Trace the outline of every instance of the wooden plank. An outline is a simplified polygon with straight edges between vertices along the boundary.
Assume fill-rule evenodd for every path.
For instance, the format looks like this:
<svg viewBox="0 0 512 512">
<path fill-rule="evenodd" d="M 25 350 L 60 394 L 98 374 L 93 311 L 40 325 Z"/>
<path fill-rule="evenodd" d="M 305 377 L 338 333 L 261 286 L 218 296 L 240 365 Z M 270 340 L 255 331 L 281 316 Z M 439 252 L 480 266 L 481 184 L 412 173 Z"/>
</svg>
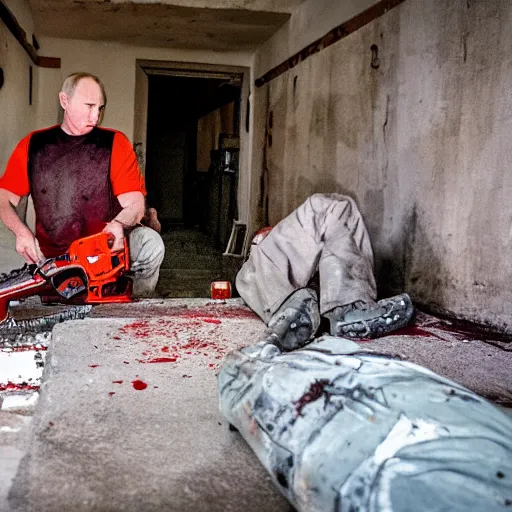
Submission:
<svg viewBox="0 0 512 512">
<path fill-rule="evenodd" d="M 33 63 L 37 65 L 38 63 L 38 56 L 36 50 L 27 40 L 26 33 L 19 24 L 16 19 L 3 0 L 0 0 L 0 18 L 12 34 L 22 46 L 30 57 Z"/>
<path fill-rule="evenodd" d="M 48 68 L 52 68 L 56 69 L 61 67 L 61 59 L 59 58 L 51 57 L 39 56 L 38 59 L 38 66 L 41 67 Z"/>
</svg>

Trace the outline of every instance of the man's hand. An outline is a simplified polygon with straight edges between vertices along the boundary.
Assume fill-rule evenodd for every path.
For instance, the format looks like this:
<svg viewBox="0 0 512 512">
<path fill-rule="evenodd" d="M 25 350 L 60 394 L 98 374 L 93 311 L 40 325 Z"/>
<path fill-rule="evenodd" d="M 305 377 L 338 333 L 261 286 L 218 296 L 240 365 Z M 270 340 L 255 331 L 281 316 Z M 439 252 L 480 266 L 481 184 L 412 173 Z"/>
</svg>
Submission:
<svg viewBox="0 0 512 512">
<path fill-rule="evenodd" d="M 144 213 L 145 200 L 143 194 L 137 191 L 135 192 L 129 192 L 116 196 L 123 210 L 111 221 L 107 224 L 103 230 L 103 232 L 111 233 L 114 237 L 114 243 L 111 251 L 121 251 L 124 247 L 124 228 L 133 226 L 139 223 Z"/>
<path fill-rule="evenodd" d="M 29 229 L 19 218 L 15 208 L 19 203 L 21 197 L 5 189 L 0 188 L 0 220 L 13 232 L 16 237 L 16 250 L 25 260 L 29 264 L 36 264 L 45 259 L 40 251 L 33 233 Z"/>
<path fill-rule="evenodd" d="M 103 232 L 109 233 L 114 236 L 114 241 L 113 245 L 111 249 L 114 252 L 118 251 L 123 250 L 124 246 L 124 227 L 122 223 L 113 219 L 112 221 L 108 223 L 103 230 Z"/>
<path fill-rule="evenodd" d="M 29 264 L 37 264 L 41 262 L 44 258 L 44 257 L 39 249 L 35 238 L 33 234 L 28 229 L 20 234 L 16 238 L 16 250 L 25 260 Z"/>
</svg>

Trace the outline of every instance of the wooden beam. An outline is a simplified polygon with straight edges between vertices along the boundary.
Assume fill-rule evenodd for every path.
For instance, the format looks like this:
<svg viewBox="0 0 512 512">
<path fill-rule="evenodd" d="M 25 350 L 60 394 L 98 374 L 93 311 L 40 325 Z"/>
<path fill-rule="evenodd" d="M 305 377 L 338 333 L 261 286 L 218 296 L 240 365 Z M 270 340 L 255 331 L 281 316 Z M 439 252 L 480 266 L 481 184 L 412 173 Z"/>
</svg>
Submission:
<svg viewBox="0 0 512 512">
<path fill-rule="evenodd" d="M 312 55 L 321 51 L 351 34 L 405 1 L 406 0 L 381 0 L 381 1 L 333 29 L 326 34 L 266 73 L 261 77 L 255 80 L 255 86 L 260 87 L 276 78 L 287 71 L 293 68 L 308 58 Z"/>
<path fill-rule="evenodd" d="M 48 68 L 52 68 L 57 69 L 61 67 L 61 60 L 60 58 L 50 57 L 39 56 L 38 59 L 38 65 L 39 67 Z"/>
<path fill-rule="evenodd" d="M 0 19 L 5 25 L 11 33 L 21 45 L 29 56 L 35 65 L 43 67 L 60 68 L 60 58 L 44 57 L 39 56 L 35 48 L 27 39 L 27 34 L 19 24 L 12 12 L 7 7 L 3 0 L 0 0 Z"/>
</svg>

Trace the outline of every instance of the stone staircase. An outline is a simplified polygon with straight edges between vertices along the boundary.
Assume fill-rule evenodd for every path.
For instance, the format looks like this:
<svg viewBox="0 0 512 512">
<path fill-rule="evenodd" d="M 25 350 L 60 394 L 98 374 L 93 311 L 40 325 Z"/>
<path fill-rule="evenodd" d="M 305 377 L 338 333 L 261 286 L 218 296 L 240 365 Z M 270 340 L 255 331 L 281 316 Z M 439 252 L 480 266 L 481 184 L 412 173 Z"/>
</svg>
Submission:
<svg viewBox="0 0 512 512">
<path fill-rule="evenodd" d="M 167 233 L 162 236 L 166 249 L 165 257 L 160 270 L 160 277 L 157 290 L 159 296 L 167 298 L 193 298 L 210 297 L 210 285 L 213 280 L 231 280 L 225 274 L 223 267 L 223 260 L 222 251 L 216 248 L 212 240 L 206 235 L 195 229 L 173 228 Z"/>
</svg>

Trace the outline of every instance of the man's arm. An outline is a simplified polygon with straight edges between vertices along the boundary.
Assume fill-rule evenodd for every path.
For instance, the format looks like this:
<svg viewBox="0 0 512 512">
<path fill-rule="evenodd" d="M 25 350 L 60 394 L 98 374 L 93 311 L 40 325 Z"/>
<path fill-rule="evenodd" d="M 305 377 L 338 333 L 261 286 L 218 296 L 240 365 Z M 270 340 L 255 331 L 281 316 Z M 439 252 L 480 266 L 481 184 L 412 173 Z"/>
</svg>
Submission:
<svg viewBox="0 0 512 512">
<path fill-rule="evenodd" d="M 115 237 L 114 243 L 112 250 L 116 251 L 123 249 L 124 237 L 124 229 L 139 224 L 144 215 L 145 209 L 145 199 L 143 194 L 137 191 L 123 193 L 117 196 L 118 201 L 123 209 L 115 218 L 106 225 L 103 231 L 110 233 Z"/>
<path fill-rule="evenodd" d="M 18 205 L 21 197 L 5 189 L 0 188 L 0 220 L 16 235 L 16 250 L 25 260 L 28 264 L 37 263 L 44 258 L 38 249 L 34 235 L 18 216 L 14 208 Z"/>
</svg>

